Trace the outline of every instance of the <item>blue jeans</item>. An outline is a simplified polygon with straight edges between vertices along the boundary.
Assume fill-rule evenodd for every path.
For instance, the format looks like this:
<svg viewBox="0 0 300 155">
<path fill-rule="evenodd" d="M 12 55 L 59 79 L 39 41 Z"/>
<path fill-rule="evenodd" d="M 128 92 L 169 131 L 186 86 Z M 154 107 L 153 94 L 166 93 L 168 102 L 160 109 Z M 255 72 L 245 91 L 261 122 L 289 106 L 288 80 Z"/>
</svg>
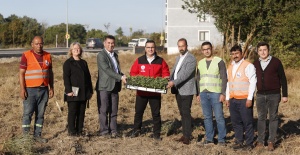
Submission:
<svg viewBox="0 0 300 155">
<path fill-rule="evenodd" d="M 258 142 L 263 143 L 264 143 L 265 136 L 266 124 L 267 114 L 269 114 L 269 133 L 268 142 L 272 142 L 275 143 L 276 135 L 277 137 L 278 121 L 278 107 L 281 99 L 281 95 L 279 94 L 269 94 L 265 95 L 261 94 L 257 94 L 256 103 L 258 115 L 258 121 L 257 125 L 258 135 Z"/>
<path fill-rule="evenodd" d="M 30 129 L 30 126 L 33 113 L 35 113 L 35 117 L 34 134 L 35 136 L 39 136 L 41 135 L 44 119 L 44 113 L 47 105 L 48 99 L 48 87 L 35 87 L 33 88 L 26 88 L 27 94 L 28 95 L 26 99 L 23 102 L 23 119 L 22 126 L 24 135 L 25 134 L 29 133 Z"/>
<path fill-rule="evenodd" d="M 214 113 L 217 124 L 218 134 L 218 142 L 225 142 L 226 132 L 225 122 L 223 110 L 223 104 L 220 102 L 219 101 L 220 93 L 206 92 L 201 92 L 200 95 L 201 102 L 204 118 L 204 122 L 206 133 L 206 140 L 211 141 L 212 143 L 214 135 L 213 118 L 213 113 Z"/>
</svg>

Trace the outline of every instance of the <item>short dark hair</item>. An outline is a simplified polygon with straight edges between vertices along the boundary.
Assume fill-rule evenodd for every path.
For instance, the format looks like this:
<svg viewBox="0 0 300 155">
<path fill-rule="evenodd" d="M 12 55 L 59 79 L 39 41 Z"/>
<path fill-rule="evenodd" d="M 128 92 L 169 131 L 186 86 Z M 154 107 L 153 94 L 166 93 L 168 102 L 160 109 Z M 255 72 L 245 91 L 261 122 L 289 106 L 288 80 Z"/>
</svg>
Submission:
<svg viewBox="0 0 300 155">
<path fill-rule="evenodd" d="M 212 44 L 210 42 L 206 41 L 207 42 L 203 42 L 201 46 L 201 48 L 206 45 L 210 45 L 211 49 L 212 48 Z"/>
<path fill-rule="evenodd" d="M 241 46 L 236 44 L 236 45 L 233 46 L 230 50 L 230 52 L 236 51 L 240 51 L 242 54 L 242 50 Z"/>
<path fill-rule="evenodd" d="M 147 43 L 153 43 L 156 48 L 156 45 L 154 40 L 153 40 L 147 40 L 145 44 L 145 47 Z"/>
<path fill-rule="evenodd" d="M 106 35 L 104 38 L 104 42 L 106 39 L 110 39 L 115 40 L 115 37 L 111 35 Z"/>
<path fill-rule="evenodd" d="M 186 45 L 188 45 L 187 42 L 188 41 L 184 38 L 180 38 L 177 43 L 181 41 L 184 41 Z"/>
<path fill-rule="evenodd" d="M 267 46 L 268 51 L 269 49 L 269 44 L 265 42 L 259 42 L 257 45 L 257 51 L 259 47 L 262 46 Z"/>
</svg>

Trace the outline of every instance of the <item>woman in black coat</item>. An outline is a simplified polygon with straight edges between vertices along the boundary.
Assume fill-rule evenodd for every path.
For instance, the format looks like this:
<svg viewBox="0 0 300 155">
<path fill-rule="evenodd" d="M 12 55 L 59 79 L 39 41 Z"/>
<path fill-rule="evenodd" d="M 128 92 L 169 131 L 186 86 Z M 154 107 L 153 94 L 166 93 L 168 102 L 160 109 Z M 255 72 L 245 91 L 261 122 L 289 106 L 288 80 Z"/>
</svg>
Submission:
<svg viewBox="0 0 300 155">
<path fill-rule="evenodd" d="M 70 136 L 81 135 L 83 130 L 84 118 L 86 106 L 87 101 L 90 99 L 93 93 L 91 78 L 87 62 L 81 58 L 83 50 L 79 43 L 76 42 L 71 44 L 68 54 L 70 58 L 66 60 L 63 66 L 63 75 L 65 90 L 65 100 L 68 104 L 68 133 Z M 72 90 L 72 86 L 73 87 L 79 88 L 78 94 Z"/>
</svg>

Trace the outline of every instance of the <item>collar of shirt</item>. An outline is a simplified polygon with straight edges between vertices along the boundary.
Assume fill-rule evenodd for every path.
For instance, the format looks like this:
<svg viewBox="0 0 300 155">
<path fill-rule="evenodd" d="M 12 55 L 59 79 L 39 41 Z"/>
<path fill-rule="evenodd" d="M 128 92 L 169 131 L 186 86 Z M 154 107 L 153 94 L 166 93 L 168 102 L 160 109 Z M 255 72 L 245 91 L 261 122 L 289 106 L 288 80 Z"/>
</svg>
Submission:
<svg viewBox="0 0 300 155">
<path fill-rule="evenodd" d="M 267 62 L 271 60 L 272 56 L 270 55 L 264 60 L 260 58 L 259 57 L 259 61 Z"/>
<path fill-rule="evenodd" d="M 112 57 L 114 57 L 114 52 L 109 52 L 109 51 L 105 49 L 106 52 Z"/>
<path fill-rule="evenodd" d="M 183 58 L 187 55 L 188 51 L 183 55 L 180 54 L 180 58 Z"/>
<path fill-rule="evenodd" d="M 150 63 L 155 59 L 155 55 L 151 56 L 153 57 L 148 57 L 146 54 L 147 61 Z"/>
</svg>

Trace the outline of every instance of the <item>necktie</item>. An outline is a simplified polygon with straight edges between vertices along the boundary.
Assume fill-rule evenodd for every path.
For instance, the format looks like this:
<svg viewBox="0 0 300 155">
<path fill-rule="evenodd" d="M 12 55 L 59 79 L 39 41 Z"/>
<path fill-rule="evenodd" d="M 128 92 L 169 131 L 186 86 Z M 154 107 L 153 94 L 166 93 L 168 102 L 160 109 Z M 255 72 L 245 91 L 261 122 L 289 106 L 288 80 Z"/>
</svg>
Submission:
<svg viewBox="0 0 300 155">
<path fill-rule="evenodd" d="M 112 54 L 110 54 L 112 60 L 114 65 L 115 72 L 118 73 L 118 67 L 116 59 L 114 56 L 113 52 Z"/>
</svg>

